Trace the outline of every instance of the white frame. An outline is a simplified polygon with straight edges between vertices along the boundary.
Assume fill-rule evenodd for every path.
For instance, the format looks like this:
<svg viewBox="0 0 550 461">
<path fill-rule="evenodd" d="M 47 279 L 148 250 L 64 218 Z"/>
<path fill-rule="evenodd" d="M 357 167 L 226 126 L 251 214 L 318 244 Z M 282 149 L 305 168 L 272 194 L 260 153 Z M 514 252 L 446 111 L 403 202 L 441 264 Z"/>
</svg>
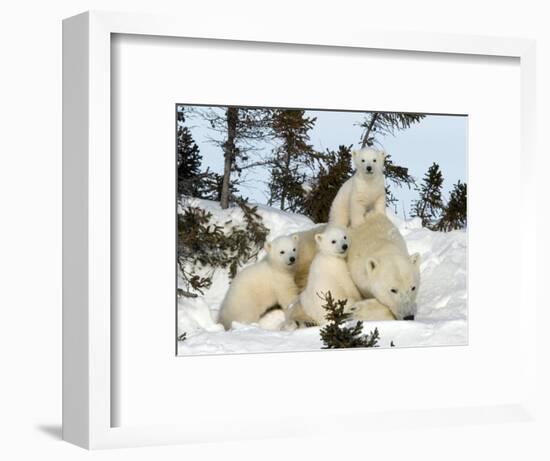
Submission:
<svg viewBox="0 0 550 461">
<path fill-rule="evenodd" d="M 536 210 L 534 198 L 536 164 L 535 141 L 535 43 L 522 39 L 384 32 L 369 30 L 341 32 L 272 28 L 218 31 L 198 22 L 182 24 L 179 20 L 136 14 L 88 12 L 63 21 L 63 439 L 83 447 L 98 448 L 191 442 L 200 440 L 188 436 L 177 426 L 111 427 L 111 369 L 110 340 L 110 60 L 111 34 L 115 33 L 280 43 L 357 48 L 515 57 L 521 60 L 521 98 L 522 216 L 535 223 Z M 530 392 L 523 403 L 504 407 L 482 407 L 399 413 L 400 427 L 433 424 L 434 415 L 448 424 L 463 424 L 473 421 L 495 421 L 524 419 L 535 406 Z M 522 230 L 522 308 L 535 310 L 535 272 L 536 244 L 533 232 Z M 311 428 L 301 428 L 299 424 L 280 428 L 275 422 L 269 426 L 270 435 L 310 433 Z M 521 327 L 528 342 L 524 347 L 534 356 L 536 340 L 534 319 Z M 233 438 L 247 438 L 266 435 L 266 426 L 226 436 Z M 525 378 L 530 388 L 535 386 L 535 362 L 529 358 Z M 375 426 L 392 426 L 397 413 L 380 414 Z M 373 425 L 358 415 L 355 422 L 365 429 Z M 209 440 L 214 440 L 223 434 L 213 431 Z"/>
</svg>

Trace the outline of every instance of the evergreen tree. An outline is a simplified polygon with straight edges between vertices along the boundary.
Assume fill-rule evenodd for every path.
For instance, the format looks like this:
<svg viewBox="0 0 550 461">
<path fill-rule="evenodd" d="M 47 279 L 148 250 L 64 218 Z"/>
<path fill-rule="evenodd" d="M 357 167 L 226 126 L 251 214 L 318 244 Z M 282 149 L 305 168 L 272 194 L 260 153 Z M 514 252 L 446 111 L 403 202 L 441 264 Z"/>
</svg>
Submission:
<svg viewBox="0 0 550 461">
<path fill-rule="evenodd" d="M 262 165 L 264 162 L 250 162 L 249 153 L 253 151 L 256 143 L 265 139 L 270 131 L 272 109 L 254 109 L 242 107 L 229 106 L 225 108 L 204 108 L 192 110 L 192 116 L 197 116 L 207 121 L 211 129 L 218 134 L 218 138 L 210 140 L 220 147 L 223 154 L 224 162 L 223 173 L 220 178 L 219 191 L 220 204 L 222 209 L 228 209 L 231 199 L 237 199 L 235 195 L 236 187 L 239 183 L 238 179 L 244 169 Z"/>
<path fill-rule="evenodd" d="M 221 176 L 206 169 L 206 171 L 202 171 L 202 156 L 199 148 L 193 139 L 190 129 L 185 124 L 185 106 L 177 106 L 177 135 L 176 139 L 177 147 L 177 181 L 178 195 L 182 195 L 213 200 L 219 200 L 221 185 Z"/>
<path fill-rule="evenodd" d="M 221 200 L 224 176 L 221 174 L 211 172 L 207 169 L 204 174 L 203 183 L 204 192 L 202 198 L 214 201 L 220 202 Z M 235 198 L 237 197 L 237 189 L 236 184 L 230 183 L 229 188 L 229 196 Z"/>
<path fill-rule="evenodd" d="M 197 197 L 201 197 L 201 165 L 202 159 L 199 148 L 193 139 L 190 131 L 188 127 L 184 125 L 185 121 L 184 107 L 178 105 L 177 112 L 177 164 L 178 192 L 179 194 Z"/>
<path fill-rule="evenodd" d="M 230 279 L 234 277 L 239 267 L 251 261 L 255 261 L 264 244 L 266 238 L 269 232 L 258 212 L 257 207 L 251 206 L 244 202 L 237 202 L 241 212 L 241 216 L 235 215 L 235 222 L 229 221 L 222 223 L 217 222 L 211 213 L 199 207 L 192 206 L 180 200 L 178 216 L 177 260 L 178 268 L 178 296 L 195 297 L 199 294 L 203 294 L 212 285 L 212 277 L 216 269 L 228 269 Z"/>
<path fill-rule="evenodd" d="M 352 176 L 353 172 L 351 165 L 351 146 L 346 146 L 340 145 L 337 151 L 333 151 L 327 150 L 320 162 L 319 170 L 315 178 L 311 179 L 310 189 L 305 198 L 303 205 L 303 211 L 308 216 L 316 223 L 328 222 L 330 207 L 338 191 L 344 182 Z"/>
<path fill-rule="evenodd" d="M 421 218 L 423 226 L 433 230 L 444 207 L 442 193 L 443 177 L 438 164 L 434 162 L 429 168 L 423 179 L 422 184 L 415 189 L 419 192 L 419 198 L 414 203 L 411 216 Z"/>
<path fill-rule="evenodd" d="M 467 225 L 467 184 L 460 181 L 453 186 L 447 205 L 445 207 L 440 219 L 435 227 L 438 230 L 447 232 L 456 229 L 464 229 Z"/>
<path fill-rule="evenodd" d="M 370 112 L 365 115 L 364 119 L 359 125 L 364 128 L 360 143 L 362 147 L 371 146 L 376 142 L 375 135 L 394 135 L 396 131 L 406 129 L 416 123 L 420 122 L 426 115 L 415 113 L 399 113 L 377 112 Z"/>
<path fill-rule="evenodd" d="M 230 194 L 229 193 L 231 177 L 231 173 L 236 166 L 237 157 L 239 156 L 240 152 L 237 146 L 237 126 L 239 122 L 239 109 L 234 107 L 228 107 L 226 111 L 227 137 L 222 146 L 224 154 L 224 169 L 222 185 L 220 195 L 220 203 L 222 209 L 227 209 L 229 205 Z"/>
<path fill-rule="evenodd" d="M 398 200 L 394 195 L 391 186 L 403 187 L 404 185 L 410 188 L 415 184 L 415 179 L 408 173 L 408 168 L 396 165 L 392 162 L 391 155 L 387 154 L 385 160 L 384 169 L 386 181 L 386 205 L 388 206 L 392 205 L 397 213 L 396 204 Z"/>
<path fill-rule="evenodd" d="M 201 197 L 202 193 L 201 186 L 201 167 L 202 157 L 199 149 L 192 137 L 190 130 L 184 126 L 179 126 L 177 132 L 177 163 L 178 185 L 178 190 L 180 194 L 196 197 Z"/>
<path fill-rule="evenodd" d="M 321 338 L 324 344 L 323 349 L 346 348 L 369 347 L 376 347 L 379 339 L 379 333 L 377 328 L 368 335 L 363 335 L 363 321 L 358 321 L 353 325 L 348 325 L 351 315 L 345 312 L 345 308 L 347 304 L 347 300 L 334 300 L 330 291 L 325 294 L 326 304 L 323 306 L 327 312 L 325 317 L 329 322 L 320 331 Z"/>
<path fill-rule="evenodd" d="M 315 158 L 315 151 L 309 141 L 308 131 L 314 126 L 316 118 L 306 118 L 304 110 L 294 110 L 278 109 L 273 111 L 272 126 L 273 137 L 281 143 L 274 149 L 270 182 L 270 193 L 269 204 L 273 205 L 277 201 L 280 205 L 280 209 L 295 212 L 302 212 L 305 195 L 304 184 L 307 176 L 303 167 L 312 166 Z"/>
</svg>

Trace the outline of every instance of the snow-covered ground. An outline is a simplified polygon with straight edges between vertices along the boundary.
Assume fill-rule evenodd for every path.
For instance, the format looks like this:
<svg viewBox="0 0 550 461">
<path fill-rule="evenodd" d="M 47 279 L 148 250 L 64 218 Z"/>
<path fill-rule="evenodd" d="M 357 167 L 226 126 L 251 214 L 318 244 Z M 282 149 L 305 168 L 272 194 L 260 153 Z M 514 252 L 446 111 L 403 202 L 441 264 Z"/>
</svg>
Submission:
<svg viewBox="0 0 550 461">
<path fill-rule="evenodd" d="M 467 259 L 467 233 L 463 231 L 453 231 L 448 233 L 434 232 L 421 227 L 420 219 L 403 220 L 391 214 L 389 209 L 388 214 L 405 238 L 410 253 L 418 252 L 422 255 L 421 274 L 421 287 L 417 298 L 418 310 L 415 321 L 390 321 L 364 322 L 364 332 L 368 333 L 377 326 L 380 332 L 380 347 L 389 347 L 391 342 L 397 347 L 464 345 L 468 342 Z M 196 298 L 180 297 L 178 303 L 178 334 L 186 333 L 186 340 L 178 342 L 178 354 L 185 355 L 263 352 L 302 351 L 322 348 L 318 327 L 301 329 L 292 332 L 267 330 L 257 325 L 237 325 L 229 332 L 216 322 L 219 308 L 229 284 L 227 270 L 219 270 L 214 273 L 212 286 L 204 295 Z M 306 217 L 259 205 L 258 209 L 266 226 L 271 230 L 267 240 L 311 228 L 315 224 Z M 222 211 L 217 203 L 192 198 L 188 204 L 206 209 L 211 212 L 215 221 L 221 225 L 230 221 L 234 223 L 242 220 L 242 212 L 238 207 Z"/>
</svg>

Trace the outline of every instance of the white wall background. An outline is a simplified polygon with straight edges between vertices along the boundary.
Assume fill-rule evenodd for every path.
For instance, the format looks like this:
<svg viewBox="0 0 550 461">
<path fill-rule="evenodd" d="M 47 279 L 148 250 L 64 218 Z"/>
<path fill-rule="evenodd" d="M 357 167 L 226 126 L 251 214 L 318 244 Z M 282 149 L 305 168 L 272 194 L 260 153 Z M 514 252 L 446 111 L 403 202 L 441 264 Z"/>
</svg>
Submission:
<svg viewBox="0 0 550 461">
<path fill-rule="evenodd" d="M 546 439 L 550 429 L 549 365 L 548 343 L 545 325 L 549 325 L 549 315 L 544 311 L 538 321 L 540 328 L 539 343 L 546 348 L 540 367 L 540 418 L 538 422 L 402 431 L 390 431 L 351 436 L 345 439 L 323 440 L 314 438 L 139 449 L 89 453 L 60 441 L 61 423 L 61 19 L 88 9 L 153 12 L 181 16 L 181 21 L 232 21 L 234 25 L 266 21 L 279 22 L 284 29 L 286 23 L 315 21 L 318 26 L 330 28 L 335 21 L 348 23 L 349 27 L 482 34 L 529 37 L 538 39 L 538 124 L 540 152 L 550 153 L 550 143 L 545 135 L 550 125 L 550 31 L 544 2 L 531 0 L 513 2 L 468 0 L 449 2 L 423 0 L 379 1 L 269 1 L 105 0 L 59 0 L 55 2 L 21 0 L 3 5 L 0 17 L 0 217 L 0 351 L 0 457 L 8 460 L 49 458 L 59 460 L 92 458 L 109 459 L 244 459 L 298 459 L 299 455 L 320 459 L 348 458 L 449 460 L 488 457 L 495 459 L 548 459 L 550 451 Z M 539 180 L 540 209 L 547 208 L 548 187 Z M 545 158 L 540 169 L 542 179 L 550 162 Z M 548 255 L 548 243 L 540 241 L 541 254 Z M 548 283 L 539 270 L 541 287 Z M 510 242 L 504 242 L 508 251 L 514 251 Z M 541 232 L 547 226 L 539 222 Z"/>
</svg>

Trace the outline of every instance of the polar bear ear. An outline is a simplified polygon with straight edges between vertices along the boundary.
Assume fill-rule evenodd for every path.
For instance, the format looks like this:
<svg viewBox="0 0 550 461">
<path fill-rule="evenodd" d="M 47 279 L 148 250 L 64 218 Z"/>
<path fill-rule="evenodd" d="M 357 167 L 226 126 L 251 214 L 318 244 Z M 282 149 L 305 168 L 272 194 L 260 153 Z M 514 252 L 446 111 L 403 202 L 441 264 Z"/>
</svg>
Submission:
<svg viewBox="0 0 550 461">
<path fill-rule="evenodd" d="M 351 155 L 352 153 L 352 158 L 355 158 L 357 156 L 357 152 L 356 150 L 352 150 Z"/>
<path fill-rule="evenodd" d="M 264 245 L 264 248 L 266 252 L 270 253 L 270 252 L 272 248 L 272 244 L 270 242 L 266 242 Z"/>
<path fill-rule="evenodd" d="M 387 155 L 385 150 L 383 149 L 382 149 L 379 151 L 381 156 L 384 161 Z"/>
<path fill-rule="evenodd" d="M 319 243 L 322 241 L 322 234 L 315 234 L 315 236 L 314 237 L 316 242 Z"/>
<path fill-rule="evenodd" d="M 299 235 L 296 234 L 295 233 L 292 237 L 293 240 L 297 242 L 299 239 Z"/>
<path fill-rule="evenodd" d="M 410 256 L 410 262 L 414 265 L 418 267 L 420 266 L 421 258 L 420 254 L 417 252 Z"/>
<path fill-rule="evenodd" d="M 371 274 L 377 269 L 379 264 L 377 260 L 374 258 L 368 258 L 366 264 L 366 268 L 367 274 Z"/>
</svg>

